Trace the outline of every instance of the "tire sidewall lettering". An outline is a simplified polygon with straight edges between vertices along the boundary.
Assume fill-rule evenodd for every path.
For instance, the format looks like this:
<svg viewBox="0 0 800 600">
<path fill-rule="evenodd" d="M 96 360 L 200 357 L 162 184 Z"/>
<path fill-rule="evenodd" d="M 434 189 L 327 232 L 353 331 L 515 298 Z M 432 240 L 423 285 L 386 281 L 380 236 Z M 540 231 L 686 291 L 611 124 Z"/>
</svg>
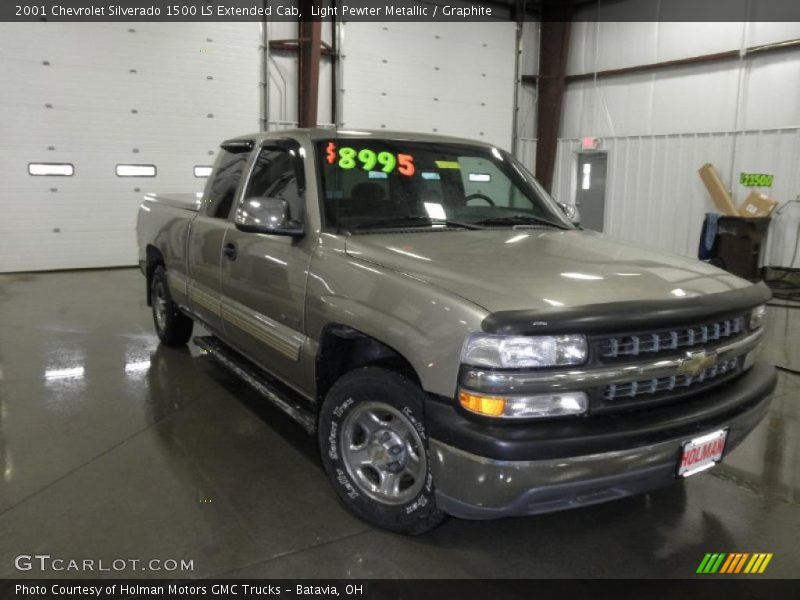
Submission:
<svg viewBox="0 0 800 600">
<path fill-rule="evenodd" d="M 323 446 L 325 456 L 330 462 L 332 478 L 343 495 L 356 505 L 361 506 L 363 510 L 376 511 L 387 515 L 394 514 L 412 515 L 427 507 L 435 507 L 433 500 L 433 477 L 431 472 L 426 430 L 423 422 L 416 417 L 417 412 L 413 407 L 389 401 L 384 401 L 389 405 L 399 410 L 417 432 L 423 443 L 422 448 L 427 466 L 424 485 L 418 495 L 407 503 L 394 506 L 378 503 L 361 492 L 349 475 L 343 460 L 343 456 L 340 446 L 343 442 L 342 437 L 342 425 L 347 416 L 360 401 L 352 394 L 347 394 L 345 398 L 334 405 L 329 414 L 328 425 L 322 433 Z"/>
</svg>

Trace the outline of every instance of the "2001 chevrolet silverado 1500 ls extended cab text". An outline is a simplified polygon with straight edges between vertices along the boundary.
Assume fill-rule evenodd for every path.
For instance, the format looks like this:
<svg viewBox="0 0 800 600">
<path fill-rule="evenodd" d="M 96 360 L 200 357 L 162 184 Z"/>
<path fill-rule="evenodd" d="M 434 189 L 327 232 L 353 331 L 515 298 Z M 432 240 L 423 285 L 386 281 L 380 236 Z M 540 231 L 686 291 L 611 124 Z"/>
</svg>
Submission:
<svg viewBox="0 0 800 600">
<path fill-rule="evenodd" d="M 142 204 L 138 222 L 140 257 L 158 335 L 164 344 L 185 345 L 197 320 L 213 335 L 194 340 L 317 436 L 326 473 L 344 504 L 367 521 L 399 532 L 420 533 L 437 525 L 447 514 L 469 518 L 521 515 L 587 505 L 649 490 L 711 467 L 740 442 L 766 414 L 776 379 L 774 368 L 756 360 L 769 293 L 763 285 L 755 285 L 696 260 L 650 251 L 572 225 L 561 209 L 511 155 L 491 145 L 451 138 L 397 133 L 299 130 L 243 136 L 224 143 L 202 197 L 152 196 Z"/>
</svg>

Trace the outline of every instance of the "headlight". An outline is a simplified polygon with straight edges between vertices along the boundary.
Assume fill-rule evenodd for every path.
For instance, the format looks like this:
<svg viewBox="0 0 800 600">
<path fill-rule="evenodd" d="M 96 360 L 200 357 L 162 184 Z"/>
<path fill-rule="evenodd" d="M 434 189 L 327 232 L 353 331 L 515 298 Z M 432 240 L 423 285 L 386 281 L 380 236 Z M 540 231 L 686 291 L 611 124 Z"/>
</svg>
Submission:
<svg viewBox="0 0 800 600">
<path fill-rule="evenodd" d="M 506 418 L 541 418 L 577 415 L 585 413 L 588 405 L 588 398 L 586 392 L 566 392 L 551 394 L 492 396 L 477 393 L 466 390 L 459 390 L 459 401 L 462 407 L 472 412 L 486 416 Z"/>
<path fill-rule="evenodd" d="M 575 365 L 585 363 L 587 356 L 587 339 L 582 335 L 544 336 L 505 336 L 477 333 L 471 335 L 466 339 L 462 353 L 462 362 L 468 365 L 503 368 L 545 367 Z"/>
<path fill-rule="evenodd" d="M 750 316 L 749 326 L 750 330 L 758 329 L 763 326 L 766 317 L 767 311 L 767 305 L 760 305 L 752 310 Z"/>
</svg>

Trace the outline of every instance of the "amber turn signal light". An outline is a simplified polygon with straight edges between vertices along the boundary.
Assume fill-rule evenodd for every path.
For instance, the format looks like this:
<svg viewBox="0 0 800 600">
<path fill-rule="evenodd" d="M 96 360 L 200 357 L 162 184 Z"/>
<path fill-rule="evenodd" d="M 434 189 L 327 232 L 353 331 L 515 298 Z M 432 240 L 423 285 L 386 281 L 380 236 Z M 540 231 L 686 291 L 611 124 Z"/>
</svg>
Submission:
<svg viewBox="0 0 800 600">
<path fill-rule="evenodd" d="M 462 390 L 459 393 L 459 400 L 461 405 L 466 409 L 479 414 L 496 417 L 503 415 L 505 407 L 505 399 L 501 397 L 482 395 Z"/>
</svg>

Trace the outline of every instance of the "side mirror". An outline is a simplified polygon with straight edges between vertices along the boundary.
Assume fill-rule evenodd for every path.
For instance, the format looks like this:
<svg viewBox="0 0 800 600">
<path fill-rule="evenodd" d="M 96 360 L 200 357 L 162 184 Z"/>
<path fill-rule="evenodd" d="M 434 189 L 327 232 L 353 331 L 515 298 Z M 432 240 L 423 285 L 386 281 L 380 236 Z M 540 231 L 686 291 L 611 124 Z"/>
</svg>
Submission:
<svg viewBox="0 0 800 600">
<path fill-rule="evenodd" d="M 578 211 L 577 206 L 563 202 L 557 202 L 559 207 L 567 218 L 575 225 L 580 225 L 580 215 Z"/>
<path fill-rule="evenodd" d="M 260 198 L 256 197 L 245 200 L 237 209 L 234 218 L 234 223 L 238 230 L 247 232 L 289 236 L 301 236 L 305 233 L 302 224 L 297 221 L 292 220 L 288 203 L 284 200 L 277 198 Z"/>
</svg>

